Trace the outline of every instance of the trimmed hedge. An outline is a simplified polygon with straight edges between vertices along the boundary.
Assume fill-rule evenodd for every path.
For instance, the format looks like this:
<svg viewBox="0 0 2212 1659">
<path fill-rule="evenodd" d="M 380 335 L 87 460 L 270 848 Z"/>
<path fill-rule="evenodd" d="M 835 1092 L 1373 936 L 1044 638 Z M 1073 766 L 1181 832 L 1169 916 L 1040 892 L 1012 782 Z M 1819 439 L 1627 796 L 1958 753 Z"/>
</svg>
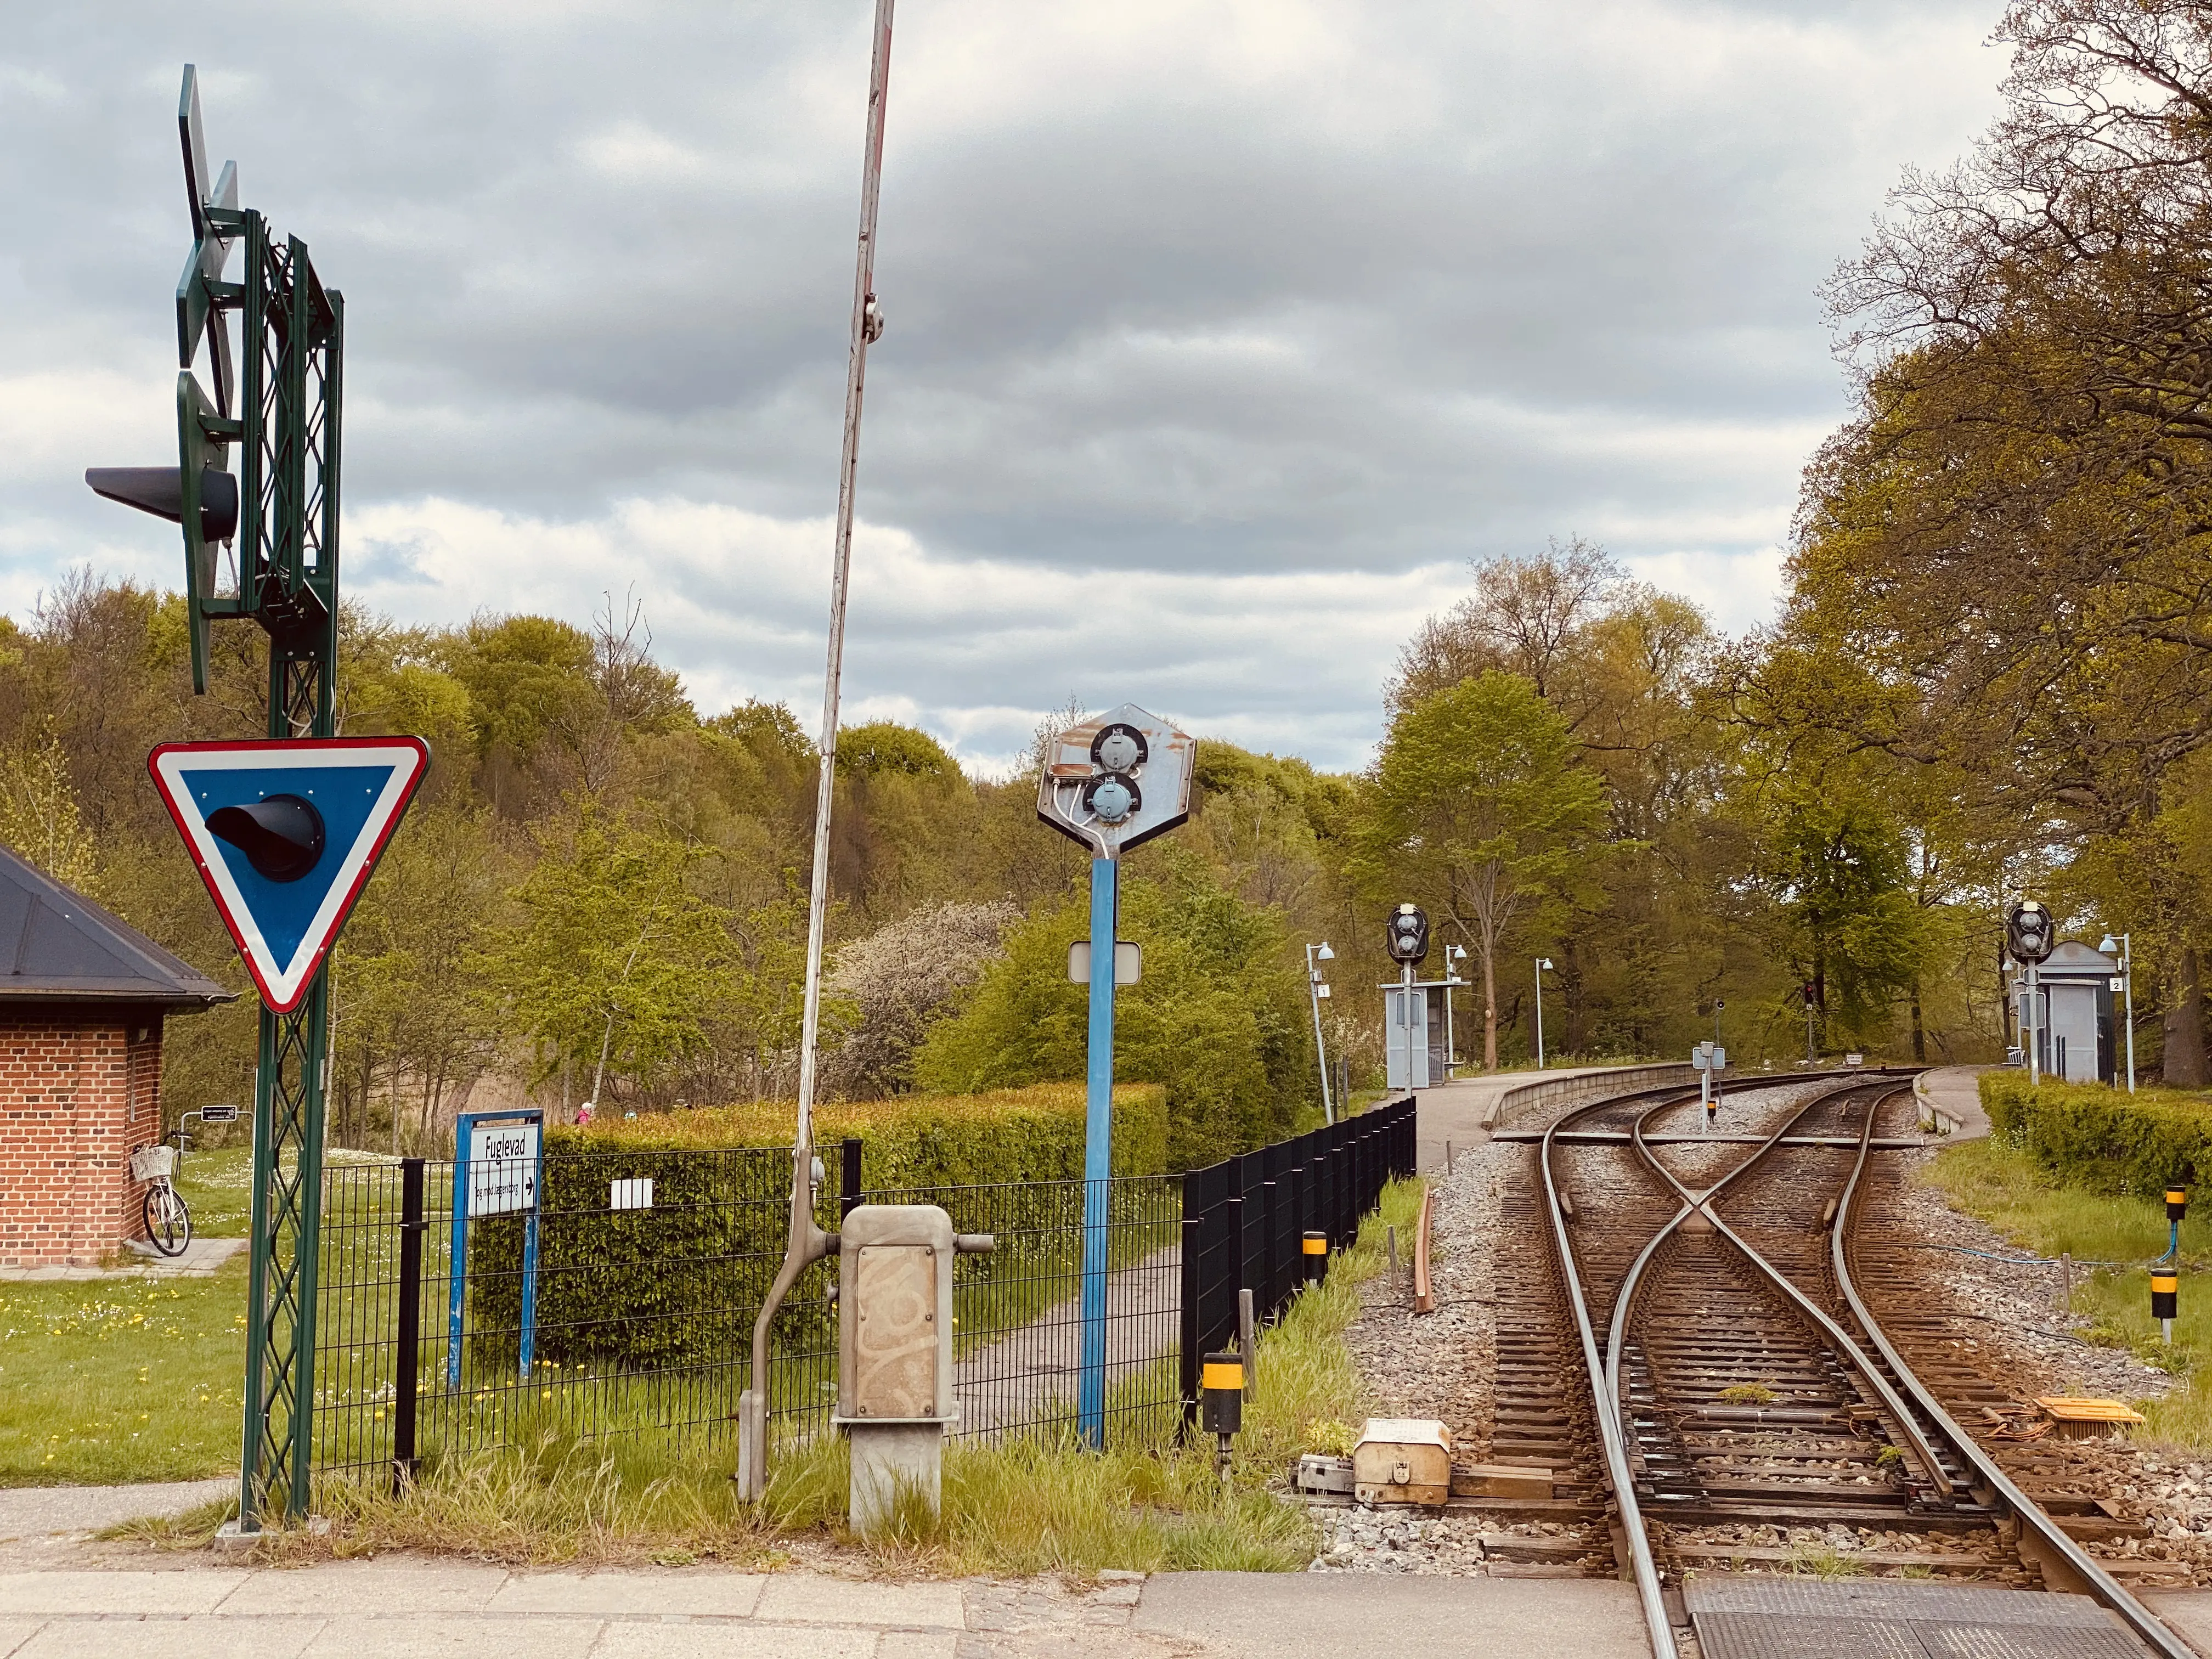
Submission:
<svg viewBox="0 0 2212 1659">
<path fill-rule="evenodd" d="M 965 1095 L 909 1095 L 874 1102 L 831 1103 L 816 1109 L 814 1138 L 818 1149 L 855 1135 L 862 1139 L 862 1185 L 869 1189 L 1080 1179 L 1084 1170 L 1085 1088 L 1081 1083 L 1062 1082 Z M 583 1129 L 554 1128 L 546 1136 L 547 1152 L 594 1153 L 790 1146 L 794 1108 L 785 1103 L 760 1103 L 600 1121 Z M 1117 1176 L 1165 1173 L 1168 1135 L 1165 1087 L 1155 1083 L 1117 1085 L 1114 1092 L 1114 1172 Z"/>
<path fill-rule="evenodd" d="M 780 1265 L 787 1232 L 792 1108 L 771 1103 L 666 1114 L 547 1132 L 539 1226 L 536 1354 L 543 1361 L 635 1372 L 738 1364 L 750 1350 L 751 1321 Z M 861 1137 L 864 1188 L 940 1188 L 1080 1180 L 1084 1150 L 1083 1085 L 1056 1084 L 968 1097 L 911 1097 L 819 1109 L 815 1136 L 828 1171 L 818 1218 L 826 1229 L 836 1226 L 837 1140 Z M 513 1364 L 519 1325 L 523 1221 L 501 1217 L 471 1224 L 469 1294 L 472 1359 L 495 1371 Z M 1164 1089 L 1146 1084 L 1115 1089 L 1115 1172 L 1118 1176 L 1160 1174 L 1167 1146 Z M 989 1217 L 953 1217 L 961 1230 L 1063 1228 L 1067 1196 L 1064 1188 L 1037 1187 L 1030 1193 L 995 1195 Z M 778 1319 L 778 1347 L 787 1352 L 835 1346 L 827 1309 L 801 1293 Z M 1035 1271 L 1031 1250 L 961 1260 L 963 1279 Z M 642 1177 L 653 1181 L 651 1210 L 611 1210 L 611 1182 Z"/>
<path fill-rule="evenodd" d="M 2032 1089 L 2024 1072 L 1986 1071 L 1978 1079 L 1979 1095 L 1997 1139 L 2026 1150 L 2040 1167 L 2068 1182 L 2093 1190 L 2128 1194 L 2156 1193 L 2170 1180 L 2189 1182 L 2212 1177 L 2212 1096 L 2182 1091 L 2148 1088 L 2133 1095 L 2100 1085 L 2048 1083 Z"/>
</svg>

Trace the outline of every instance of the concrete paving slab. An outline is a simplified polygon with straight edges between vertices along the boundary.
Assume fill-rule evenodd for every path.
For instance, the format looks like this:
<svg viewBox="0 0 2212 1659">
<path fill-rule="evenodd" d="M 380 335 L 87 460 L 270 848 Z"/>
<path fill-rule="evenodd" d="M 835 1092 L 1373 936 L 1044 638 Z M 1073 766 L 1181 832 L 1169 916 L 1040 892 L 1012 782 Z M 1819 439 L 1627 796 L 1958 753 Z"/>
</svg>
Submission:
<svg viewBox="0 0 2212 1659">
<path fill-rule="evenodd" d="M 0 1540 L 94 1531 L 143 1517 L 172 1516 L 235 1494 L 238 1483 L 235 1475 L 202 1481 L 93 1486 L 43 1486 L 0 1489 Z"/>
<path fill-rule="evenodd" d="M 799 1624 L 864 1624 L 891 1627 L 962 1629 L 965 1623 L 963 1590 L 957 1584 L 855 1582 L 807 1572 L 774 1575 L 765 1586 L 755 1613 L 763 1620 Z"/>
<path fill-rule="evenodd" d="M 892 1631 L 880 1634 L 873 1659 L 957 1659 L 963 1637 L 954 1632 L 908 1632 Z"/>
<path fill-rule="evenodd" d="M 878 1637 L 874 1630 L 826 1629 L 813 1626 L 711 1623 L 676 1624 L 622 1622 L 605 1626 L 590 1659 L 874 1659 Z"/>
<path fill-rule="evenodd" d="M 193 1568 L 167 1571 L 94 1571 L 70 1570 L 0 1574 L 0 1616 L 82 1617 L 87 1616 L 181 1617 L 210 1612 L 246 1582 L 250 1574 L 244 1569 Z M 281 1612 L 297 1612 L 297 1606 L 286 1606 Z"/>
<path fill-rule="evenodd" d="M 751 1617 L 768 1579 L 763 1575 L 702 1571 L 660 1574 L 609 1571 L 591 1573 L 555 1572 L 512 1574 L 489 1601 L 489 1610 L 493 1614 L 573 1614 L 607 1620 L 672 1617 Z"/>
<path fill-rule="evenodd" d="M 1186 1573 L 1158 1575 L 1147 1581 L 1131 1627 L 1137 1632 L 1205 1642 L 1238 1659 L 1329 1659 L 1362 1653 L 1388 1654 L 1391 1659 L 1462 1659 L 1471 1651 L 1514 1655 L 1516 1659 L 1648 1659 L 1649 1651 L 1635 1588 L 1613 1580 L 1454 1578 L 1396 1575 Z"/>
<path fill-rule="evenodd" d="M 0 1659 L 9 1659 L 33 1635 L 43 1627 L 44 1621 L 37 1620 L 0 1620 Z"/>
<path fill-rule="evenodd" d="M 2136 1591 L 2137 1597 L 2177 1634 L 2202 1654 L 2212 1656 L 2212 1590 L 2145 1588 Z"/>
<path fill-rule="evenodd" d="M 509 1575 L 503 1567 L 395 1559 L 324 1563 L 300 1570 L 258 1570 L 217 1606 L 222 1616 L 264 1616 L 308 1612 L 326 1619 L 350 1614 L 388 1615 L 484 1612 Z"/>
<path fill-rule="evenodd" d="M 298 1659 L 320 1629 L 322 1621 L 312 1619 L 275 1619 L 230 1623 L 198 1617 L 188 1620 L 57 1620 L 47 1624 L 20 1649 L 15 1659 Z"/>
<path fill-rule="evenodd" d="M 585 1659 L 604 1629 L 601 1620 L 586 1618 L 495 1619 L 428 1615 L 387 1617 L 349 1616 L 328 1620 L 306 1647 L 301 1659 Z M 184 1632 L 187 1638 L 201 1631 L 201 1621 L 194 1621 Z M 187 1647 L 191 1659 L 199 1659 L 197 1647 Z"/>
</svg>

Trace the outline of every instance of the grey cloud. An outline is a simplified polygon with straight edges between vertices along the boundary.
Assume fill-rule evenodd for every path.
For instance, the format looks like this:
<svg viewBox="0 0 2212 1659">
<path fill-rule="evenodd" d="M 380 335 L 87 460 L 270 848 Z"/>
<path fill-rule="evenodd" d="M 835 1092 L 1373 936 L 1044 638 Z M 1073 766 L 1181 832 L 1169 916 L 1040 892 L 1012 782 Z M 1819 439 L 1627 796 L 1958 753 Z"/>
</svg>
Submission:
<svg viewBox="0 0 2212 1659">
<path fill-rule="evenodd" d="M 1579 9 L 1346 0 L 1127 10 L 1089 0 L 1051 13 L 1098 30 L 1098 52 L 1024 57 L 1039 12 L 1012 0 L 902 0 L 878 276 L 892 329 L 872 361 L 862 511 L 945 559 L 988 558 L 1061 570 L 1407 572 L 1606 523 L 1629 556 L 1751 555 L 1786 517 L 1802 446 L 1844 408 L 1813 286 L 1856 238 L 1899 163 L 1953 155 L 1987 117 L 1999 62 L 1973 47 L 1997 4 L 1640 3 Z M 143 375 L 158 430 L 167 298 L 185 251 L 170 107 L 178 63 L 202 63 L 211 144 L 240 160 L 247 199 L 312 241 L 320 270 L 349 294 L 349 499 L 360 509 L 438 497 L 550 522 L 593 521 L 641 497 L 726 502 L 784 520 L 818 516 L 834 500 L 867 5 L 239 7 L 218 16 L 127 0 L 21 19 L 0 56 L 0 185 L 24 236 L 0 260 L 1 373 Z M 1382 661 L 1313 670 L 1326 643 L 1289 637 L 1211 662 L 1184 710 L 1258 731 L 1372 730 Z M 131 541 L 64 463 L 0 474 L 11 592 L 100 543 Z M 885 621 L 860 695 L 915 695 L 937 708 L 1044 706 L 1066 686 L 1008 683 L 1007 664 Z M 1048 676 L 1061 620 L 1039 614 L 1024 677 Z M 1159 37 L 1146 56 L 1118 53 L 1120 17 Z M 436 603 L 391 568 L 390 604 Z M 798 663 L 754 678 L 803 684 Z M 1305 35 L 1339 46 L 1299 63 Z"/>
</svg>

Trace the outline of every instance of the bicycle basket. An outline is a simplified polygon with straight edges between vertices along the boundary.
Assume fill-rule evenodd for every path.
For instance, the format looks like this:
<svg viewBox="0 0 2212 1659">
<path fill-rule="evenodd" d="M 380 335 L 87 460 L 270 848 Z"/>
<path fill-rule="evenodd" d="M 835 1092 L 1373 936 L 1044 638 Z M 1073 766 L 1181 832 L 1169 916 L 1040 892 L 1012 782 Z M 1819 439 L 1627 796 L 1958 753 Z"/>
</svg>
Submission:
<svg viewBox="0 0 2212 1659">
<path fill-rule="evenodd" d="M 130 1166 L 132 1179 L 145 1182 L 173 1176 L 179 1155 L 176 1148 L 167 1146 L 151 1146 L 136 1150 L 131 1156 Z"/>
</svg>

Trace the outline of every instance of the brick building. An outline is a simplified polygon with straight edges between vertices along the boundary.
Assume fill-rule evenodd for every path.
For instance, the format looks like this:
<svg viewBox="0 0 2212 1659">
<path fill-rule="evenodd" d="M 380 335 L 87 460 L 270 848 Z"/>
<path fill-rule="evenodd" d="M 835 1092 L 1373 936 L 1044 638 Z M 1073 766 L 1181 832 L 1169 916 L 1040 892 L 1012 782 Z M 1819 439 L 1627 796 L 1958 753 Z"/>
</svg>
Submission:
<svg viewBox="0 0 2212 1659">
<path fill-rule="evenodd" d="M 162 1021 L 170 1013 L 203 1010 L 234 994 L 79 895 L 0 848 L 0 1267 L 94 1264 L 143 1233 L 142 1190 L 128 1172 L 131 1151 L 160 1139 L 161 1130 L 161 1083 Z"/>
</svg>

